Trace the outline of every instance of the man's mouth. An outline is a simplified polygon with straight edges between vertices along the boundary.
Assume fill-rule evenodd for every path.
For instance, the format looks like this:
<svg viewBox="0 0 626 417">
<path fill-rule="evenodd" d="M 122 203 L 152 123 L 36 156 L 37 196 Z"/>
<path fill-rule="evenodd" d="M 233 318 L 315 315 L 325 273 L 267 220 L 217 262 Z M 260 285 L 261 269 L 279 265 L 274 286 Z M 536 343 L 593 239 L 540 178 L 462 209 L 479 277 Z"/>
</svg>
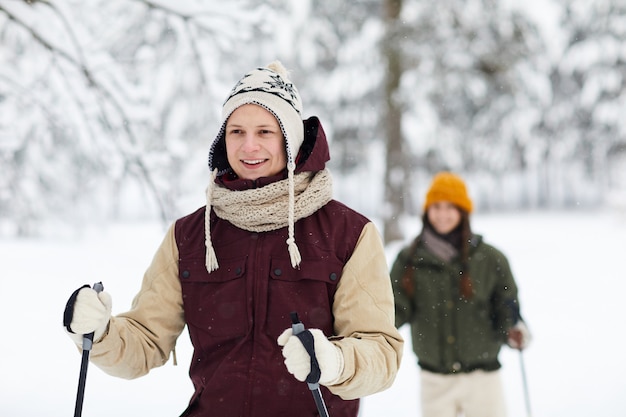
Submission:
<svg viewBox="0 0 626 417">
<path fill-rule="evenodd" d="M 247 165 L 257 165 L 262 163 L 265 162 L 265 159 L 257 159 L 253 160 L 242 160 L 243 163 Z"/>
</svg>

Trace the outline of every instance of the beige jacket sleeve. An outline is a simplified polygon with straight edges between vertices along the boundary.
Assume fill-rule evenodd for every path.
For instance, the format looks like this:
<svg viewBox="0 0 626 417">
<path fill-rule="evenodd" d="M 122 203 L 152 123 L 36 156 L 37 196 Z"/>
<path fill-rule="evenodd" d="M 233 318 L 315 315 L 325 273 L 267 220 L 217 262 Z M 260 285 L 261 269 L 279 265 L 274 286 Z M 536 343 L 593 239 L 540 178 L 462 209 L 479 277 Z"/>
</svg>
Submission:
<svg viewBox="0 0 626 417">
<path fill-rule="evenodd" d="M 183 330 L 185 325 L 181 288 L 178 276 L 178 250 L 175 242 L 174 229 L 172 224 L 144 276 L 140 291 L 133 300 L 131 310 L 113 317 L 110 321 L 107 333 L 92 347 L 90 360 L 109 375 L 130 379 L 147 374 L 150 369 L 165 364 L 175 346 L 176 340 Z"/>
<path fill-rule="evenodd" d="M 335 294 L 333 308 L 336 335 L 343 338 L 332 342 L 342 350 L 344 358 L 344 369 L 338 383 L 328 387 L 330 391 L 346 400 L 358 398 L 384 390 L 391 386 L 400 366 L 404 341 L 394 324 L 394 301 L 384 249 L 378 232 L 373 223 L 369 223 L 363 230 L 353 254 L 345 266 Z"/>
</svg>

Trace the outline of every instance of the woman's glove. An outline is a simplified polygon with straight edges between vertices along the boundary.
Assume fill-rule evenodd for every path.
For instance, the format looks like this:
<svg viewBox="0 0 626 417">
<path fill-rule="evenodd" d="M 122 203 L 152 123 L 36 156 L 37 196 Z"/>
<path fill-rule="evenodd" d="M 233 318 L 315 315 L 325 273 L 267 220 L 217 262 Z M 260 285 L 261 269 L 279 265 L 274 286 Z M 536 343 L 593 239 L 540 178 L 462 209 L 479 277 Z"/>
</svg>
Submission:
<svg viewBox="0 0 626 417">
<path fill-rule="evenodd" d="M 70 297 L 65 307 L 63 323 L 69 335 L 78 345 L 82 345 L 83 334 L 84 335 L 94 332 L 93 342 L 98 341 L 106 331 L 111 315 L 112 305 L 112 301 L 111 297 L 108 293 L 103 291 L 98 293 L 87 285 L 75 290 Z"/>
<path fill-rule="evenodd" d="M 309 329 L 313 336 L 315 353 L 321 372 L 319 384 L 327 386 L 332 385 L 337 383 L 343 371 L 344 365 L 344 359 L 341 350 L 328 340 L 321 330 L 317 329 Z M 278 345 L 283 346 L 282 353 L 285 359 L 284 362 L 289 372 L 298 380 L 304 382 L 311 371 L 311 359 L 304 346 L 297 336 L 294 336 L 291 328 L 284 331 L 277 339 Z"/>
<path fill-rule="evenodd" d="M 527 348 L 532 340 L 532 336 L 528 328 L 522 320 L 519 320 L 513 327 L 509 329 L 507 337 L 507 345 L 514 349 L 523 350 Z"/>
</svg>

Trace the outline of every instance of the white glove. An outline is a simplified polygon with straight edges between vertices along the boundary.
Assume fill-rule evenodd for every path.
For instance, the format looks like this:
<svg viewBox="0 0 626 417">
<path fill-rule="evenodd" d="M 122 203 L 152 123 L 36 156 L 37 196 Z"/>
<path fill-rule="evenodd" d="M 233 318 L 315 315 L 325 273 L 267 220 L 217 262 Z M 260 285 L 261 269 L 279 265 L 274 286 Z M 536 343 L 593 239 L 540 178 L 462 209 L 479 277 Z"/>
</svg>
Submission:
<svg viewBox="0 0 626 417">
<path fill-rule="evenodd" d="M 112 305 L 112 300 L 110 294 L 103 291 L 98 293 L 89 287 L 84 287 L 78 293 L 74 301 L 72 314 L 68 334 L 78 345 L 82 345 L 83 335 L 94 332 L 93 342 L 99 341 L 107 329 L 111 315 Z"/>
<path fill-rule="evenodd" d="M 528 328 L 522 320 L 520 320 L 508 331 L 507 344 L 508 346 L 514 349 L 523 350 L 527 348 L 532 340 L 532 336 Z"/>
<path fill-rule="evenodd" d="M 315 353 L 321 372 L 319 384 L 327 386 L 332 385 L 337 383 L 344 369 L 344 359 L 341 350 L 328 340 L 321 330 L 317 329 L 309 329 L 313 336 Z M 292 329 L 288 328 L 278 337 L 277 341 L 280 346 L 283 346 L 282 353 L 285 359 L 284 362 L 289 372 L 298 380 L 304 382 L 311 371 L 311 360 L 309 355 L 301 341 L 293 333 Z"/>
</svg>

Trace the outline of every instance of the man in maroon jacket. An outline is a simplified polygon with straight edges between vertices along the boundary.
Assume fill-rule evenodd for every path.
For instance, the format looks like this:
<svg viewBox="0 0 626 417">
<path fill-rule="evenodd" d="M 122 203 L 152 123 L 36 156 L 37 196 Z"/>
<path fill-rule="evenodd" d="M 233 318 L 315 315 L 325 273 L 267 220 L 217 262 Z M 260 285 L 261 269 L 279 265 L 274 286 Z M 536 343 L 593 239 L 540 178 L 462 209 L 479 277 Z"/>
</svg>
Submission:
<svg viewBox="0 0 626 417">
<path fill-rule="evenodd" d="M 359 398 L 388 388 L 393 382 L 401 360 L 403 341 L 394 324 L 394 303 L 383 246 L 373 222 L 332 198 L 332 181 L 325 164 L 329 159 L 328 143 L 318 118 L 312 117 L 303 122 L 300 96 L 281 63 L 275 62 L 247 73 L 234 87 L 223 108 L 223 124 L 209 151 L 209 166 L 213 175 L 206 192 L 207 205 L 173 223 L 144 276 L 143 283 L 130 311 L 111 317 L 111 297 L 85 287 L 74 292 L 66 308 L 66 326 L 69 334 L 80 347 L 83 334 L 96 331 L 90 360 L 109 374 L 130 379 L 146 374 L 151 368 L 165 364 L 186 324 L 195 350 L 189 373 L 196 389 L 184 416 L 272 416 L 316 416 L 317 408 L 304 381 L 311 370 L 311 358 L 291 329 L 290 312 L 297 311 L 305 326 L 310 329 L 319 366 L 321 391 L 331 417 L 357 417 Z"/>
</svg>

